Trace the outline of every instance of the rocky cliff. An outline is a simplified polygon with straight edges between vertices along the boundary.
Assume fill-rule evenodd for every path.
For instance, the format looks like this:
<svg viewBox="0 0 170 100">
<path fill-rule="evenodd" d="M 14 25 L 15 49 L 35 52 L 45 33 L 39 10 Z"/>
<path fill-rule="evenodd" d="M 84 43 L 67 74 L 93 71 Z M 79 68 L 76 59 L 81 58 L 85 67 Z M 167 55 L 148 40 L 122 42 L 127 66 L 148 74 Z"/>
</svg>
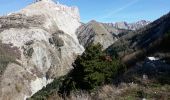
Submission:
<svg viewBox="0 0 170 100">
<path fill-rule="evenodd" d="M 50 0 L 40 0 L 15 13 L 9 14 L 8 16 L 4 16 L 0 17 L 0 100 L 21 100 L 25 99 L 29 97 L 39 90 L 44 86 L 53 81 L 53 79 L 66 74 L 72 67 L 72 63 L 77 55 L 81 54 L 85 49 L 80 45 L 75 33 L 77 28 L 81 25 L 80 23 L 79 10 L 75 7 L 69 7 L 57 3 L 57 4 Z"/>
</svg>

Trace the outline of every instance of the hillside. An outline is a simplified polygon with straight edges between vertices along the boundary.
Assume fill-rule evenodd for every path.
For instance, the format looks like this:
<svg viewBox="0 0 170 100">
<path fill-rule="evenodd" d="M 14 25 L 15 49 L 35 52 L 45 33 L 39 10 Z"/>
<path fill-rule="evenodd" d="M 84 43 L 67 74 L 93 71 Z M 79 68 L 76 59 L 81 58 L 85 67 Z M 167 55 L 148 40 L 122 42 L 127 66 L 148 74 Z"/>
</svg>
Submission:
<svg viewBox="0 0 170 100">
<path fill-rule="evenodd" d="M 113 55 L 111 56 L 116 56 L 122 58 L 123 62 L 128 63 L 130 64 L 134 62 L 135 64 L 136 60 L 138 60 L 144 58 L 148 56 L 154 56 L 152 55 L 158 51 L 160 52 L 161 50 L 159 49 L 169 48 L 167 47 L 159 48 L 164 45 L 166 40 L 167 44 L 169 43 L 168 38 L 170 38 L 166 36 L 166 33 L 168 33 L 170 29 L 170 21 L 169 23 L 170 17 L 170 13 L 166 14 L 168 15 L 165 15 L 159 19 L 148 25 L 143 28 L 140 29 L 136 31 L 130 33 L 122 37 L 111 46 L 107 49 L 107 53 L 108 52 Z"/>
<path fill-rule="evenodd" d="M 102 44 L 103 48 L 105 49 L 115 42 L 117 39 L 116 34 L 115 36 L 113 32 L 113 34 L 108 31 L 103 24 L 100 23 L 95 21 L 90 21 L 89 23 L 81 25 L 77 31 L 77 35 L 80 43 L 81 44 L 85 47 L 86 47 L 91 44 L 93 43 L 95 44 L 99 43 Z M 115 31 L 117 31 L 116 28 Z"/>
</svg>

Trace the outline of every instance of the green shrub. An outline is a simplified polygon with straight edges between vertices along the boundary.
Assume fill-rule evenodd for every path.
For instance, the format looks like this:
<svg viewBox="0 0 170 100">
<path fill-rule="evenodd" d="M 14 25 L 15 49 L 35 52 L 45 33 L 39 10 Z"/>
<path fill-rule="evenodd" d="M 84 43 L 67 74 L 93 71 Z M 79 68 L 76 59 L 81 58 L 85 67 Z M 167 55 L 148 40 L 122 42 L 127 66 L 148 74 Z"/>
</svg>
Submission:
<svg viewBox="0 0 170 100">
<path fill-rule="evenodd" d="M 120 63 L 120 61 L 105 54 L 102 50 L 102 46 L 99 44 L 95 45 L 92 45 L 88 46 L 82 56 L 79 56 L 73 65 L 74 67 L 73 71 L 70 72 L 70 73 L 63 83 L 63 85 L 60 89 L 61 94 L 65 93 L 69 94 L 69 91 L 77 89 L 91 90 L 95 88 L 104 84 L 111 83 L 113 78 L 125 69 L 123 65 L 123 64 Z"/>
</svg>

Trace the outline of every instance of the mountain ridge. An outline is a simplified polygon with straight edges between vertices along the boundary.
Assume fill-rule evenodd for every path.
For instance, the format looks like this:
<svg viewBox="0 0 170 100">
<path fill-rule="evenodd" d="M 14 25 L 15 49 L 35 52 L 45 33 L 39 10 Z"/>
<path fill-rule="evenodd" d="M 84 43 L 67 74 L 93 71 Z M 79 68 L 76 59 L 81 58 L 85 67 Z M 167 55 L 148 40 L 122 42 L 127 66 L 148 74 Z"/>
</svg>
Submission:
<svg viewBox="0 0 170 100">
<path fill-rule="evenodd" d="M 151 23 L 143 28 L 140 29 L 125 35 L 122 37 L 111 46 L 107 49 L 109 53 L 111 49 L 111 53 L 112 51 L 113 55 L 116 55 L 120 57 L 126 62 L 132 62 L 127 60 L 127 58 L 131 56 L 130 55 L 132 56 L 132 60 L 134 60 L 134 62 L 138 59 L 134 57 L 138 55 L 140 59 L 141 58 L 145 56 L 146 56 L 147 52 L 149 52 L 152 47 L 153 49 L 152 44 L 160 45 L 159 44 L 160 40 L 165 37 L 163 37 L 170 29 L 169 30 L 170 24 L 169 22 L 170 18 L 170 13 L 169 13 L 165 15 Z M 121 49 L 116 49 L 118 47 Z"/>
<path fill-rule="evenodd" d="M 150 23 L 152 22 L 144 20 L 139 20 L 139 21 L 131 23 L 127 23 L 126 21 L 119 22 L 109 23 L 105 23 L 103 24 L 108 24 L 110 26 L 120 29 L 134 30 L 137 30 L 149 24 Z"/>
<path fill-rule="evenodd" d="M 134 26 L 138 24 L 139 26 L 140 27 L 136 26 L 139 28 L 141 28 L 148 24 L 149 22 L 142 20 L 143 21 L 139 21 L 135 23 L 128 24 L 126 23 L 128 25 L 122 28 L 116 26 L 116 24 L 112 24 L 106 23 L 98 22 L 94 20 L 91 20 L 91 21 L 85 24 L 83 23 L 78 29 L 76 34 L 77 34 L 79 41 L 84 47 L 86 47 L 91 44 L 93 43 L 94 44 L 100 43 L 103 47 L 103 49 L 105 49 L 115 42 L 118 39 L 122 36 L 128 33 L 128 32 L 137 30 L 137 28 L 134 30 L 129 28 L 129 27 L 133 25 Z M 128 28 L 126 28 L 127 26 Z"/>
</svg>

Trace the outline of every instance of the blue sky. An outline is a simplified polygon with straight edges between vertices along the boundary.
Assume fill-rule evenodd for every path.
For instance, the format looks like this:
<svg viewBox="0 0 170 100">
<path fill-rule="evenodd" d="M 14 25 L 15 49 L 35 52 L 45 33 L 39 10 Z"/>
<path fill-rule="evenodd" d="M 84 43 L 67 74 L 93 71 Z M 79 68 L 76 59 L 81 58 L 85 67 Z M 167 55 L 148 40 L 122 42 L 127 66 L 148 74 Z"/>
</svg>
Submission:
<svg viewBox="0 0 170 100">
<path fill-rule="evenodd" d="M 82 22 L 87 22 L 94 19 L 101 22 L 117 22 L 122 21 L 133 22 L 144 19 L 144 20 L 148 20 L 152 21 L 169 12 L 170 10 L 170 0 L 58 0 L 60 3 L 71 6 L 76 6 L 79 8 Z M 0 15 L 4 15 L 10 12 L 13 12 L 23 8 L 27 5 L 32 3 L 34 1 L 32 0 L 0 0 Z"/>
</svg>

